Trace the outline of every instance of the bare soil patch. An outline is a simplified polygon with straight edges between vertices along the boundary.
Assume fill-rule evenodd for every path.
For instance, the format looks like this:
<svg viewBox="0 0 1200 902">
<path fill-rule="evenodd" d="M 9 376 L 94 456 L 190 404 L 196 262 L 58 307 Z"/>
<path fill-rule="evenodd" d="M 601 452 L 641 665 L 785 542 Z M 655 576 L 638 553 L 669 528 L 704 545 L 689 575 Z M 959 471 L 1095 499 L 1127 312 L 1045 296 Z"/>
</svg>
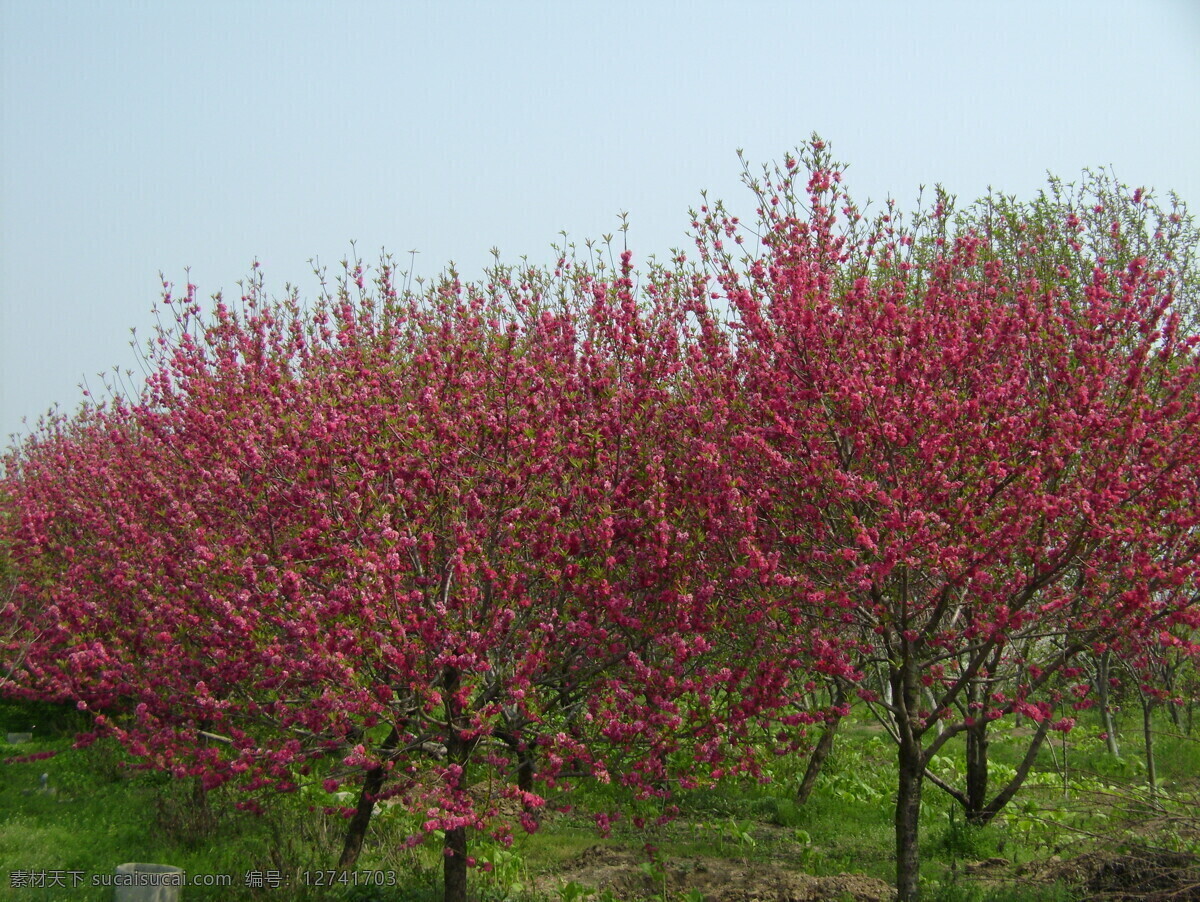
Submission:
<svg viewBox="0 0 1200 902">
<path fill-rule="evenodd" d="M 645 898 L 658 895 L 663 889 L 664 878 L 668 893 L 675 894 L 698 890 L 706 902 L 847 902 L 890 902 L 894 897 L 894 890 L 883 881 L 867 876 L 843 873 L 835 876 L 818 877 L 798 872 L 771 862 L 734 860 L 704 857 L 690 857 L 662 861 L 662 876 L 655 878 L 644 871 L 645 854 L 597 844 L 563 863 L 553 875 L 537 880 L 537 889 L 552 896 L 562 883 L 572 882 L 601 891 L 611 889 L 618 898 Z"/>
<path fill-rule="evenodd" d="M 1146 849 L 1127 852 L 1102 851 L 1090 852 L 1065 860 L 1055 858 L 1029 865 L 1019 871 L 1025 880 L 1040 882 L 1062 882 L 1082 889 L 1093 902 L 1200 902 L 1200 860 L 1188 854 Z"/>
</svg>

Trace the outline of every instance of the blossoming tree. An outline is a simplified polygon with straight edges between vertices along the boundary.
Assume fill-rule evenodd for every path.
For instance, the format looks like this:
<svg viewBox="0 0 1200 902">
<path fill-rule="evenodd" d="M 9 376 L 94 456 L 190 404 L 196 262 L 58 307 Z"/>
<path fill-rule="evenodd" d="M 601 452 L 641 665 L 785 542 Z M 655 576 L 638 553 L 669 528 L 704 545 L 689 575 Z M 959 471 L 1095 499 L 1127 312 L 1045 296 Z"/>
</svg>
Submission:
<svg viewBox="0 0 1200 902">
<path fill-rule="evenodd" d="M 556 273 L 496 268 L 488 285 L 462 285 L 452 274 L 420 296 L 398 292 L 386 263 L 373 289 L 356 263 L 310 315 L 292 298 L 268 301 L 257 273 L 236 310 L 220 301 L 207 321 L 194 294 L 163 300 L 175 326 L 159 335 L 145 395 L 46 430 L 7 460 L 5 485 L 19 514 L 8 533 L 22 578 L 19 592 L 45 609 L 28 627 L 41 632 L 24 667 L 27 691 L 76 701 L 136 754 L 179 775 L 283 792 L 320 777 L 331 792 L 347 779 L 361 785 L 340 865 L 353 867 L 375 802 L 390 796 L 426 813 L 424 831 L 444 834 L 446 899 L 465 899 L 468 829 L 509 836 L 514 818 L 533 830 L 544 787 L 566 772 L 620 778 L 647 791 L 668 777 L 663 764 L 682 742 L 713 736 L 700 757 L 709 768 L 721 742 L 706 705 L 714 693 L 735 694 L 731 670 L 706 664 L 711 639 L 736 610 L 717 554 L 696 552 L 736 518 L 737 498 L 706 502 L 695 437 L 715 421 L 682 387 L 687 336 L 672 292 L 638 302 L 628 253 L 617 272 L 597 271 L 564 259 Z"/>
<path fill-rule="evenodd" d="M 743 440 L 742 464 L 758 487 L 796 599 L 799 624 L 821 618 L 859 644 L 858 667 L 883 671 L 883 692 L 862 691 L 880 714 L 898 748 L 897 881 L 902 900 L 918 893 L 917 830 L 922 787 L 933 755 L 963 732 L 978 762 L 961 797 L 983 815 L 1003 807 L 1016 783 L 986 799 L 986 724 L 1005 715 L 1024 714 L 1039 724 L 1023 772 L 1049 729 L 1070 729 L 1071 719 L 1053 714 L 1061 681 L 1078 677 L 1080 656 L 1115 639 L 1153 643 L 1177 624 L 1200 625 L 1196 602 L 1200 512 L 1195 507 L 1200 451 L 1200 375 L 1178 261 L 1140 253 L 1119 261 L 1032 230 L 1007 256 L 992 233 L 969 225 L 955 232 L 946 198 L 912 229 L 902 225 L 892 206 L 870 225 L 840 191 L 841 172 L 815 138 L 802 165 L 795 157 L 755 186 L 760 200 L 757 229 L 748 230 L 718 205 L 695 216 L 702 262 L 715 281 L 703 287 L 734 311 L 732 338 L 744 369 L 743 388 L 757 418 Z M 1110 217 L 1111 234 L 1120 236 L 1122 223 Z"/>
</svg>

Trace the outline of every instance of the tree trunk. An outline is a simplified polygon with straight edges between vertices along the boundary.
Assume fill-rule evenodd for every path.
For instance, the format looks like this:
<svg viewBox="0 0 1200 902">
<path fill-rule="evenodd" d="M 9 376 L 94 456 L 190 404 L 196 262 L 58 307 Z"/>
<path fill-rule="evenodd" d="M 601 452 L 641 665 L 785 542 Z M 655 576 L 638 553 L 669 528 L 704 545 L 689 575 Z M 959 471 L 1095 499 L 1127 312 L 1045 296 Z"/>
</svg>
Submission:
<svg viewBox="0 0 1200 902">
<path fill-rule="evenodd" d="M 1111 652 L 1105 650 L 1097 660 L 1096 679 L 1096 686 L 1102 724 L 1109 753 L 1115 758 L 1119 758 L 1120 754 L 1110 701 L 1110 682 L 1109 684 Z"/>
<path fill-rule="evenodd" d="M 208 792 L 201 777 L 194 777 L 192 788 L 192 803 L 193 813 L 199 818 L 207 822 L 210 814 L 210 809 L 208 796 Z"/>
<path fill-rule="evenodd" d="M 1158 790 L 1152 726 L 1152 717 L 1154 702 L 1152 698 L 1144 696 L 1142 700 L 1143 724 L 1143 731 L 1147 773 L 1147 782 L 1151 800 L 1153 804 L 1157 804 L 1157 794 Z"/>
<path fill-rule="evenodd" d="M 833 713 L 825 724 L 825 728 L 808 758 L 808 765 L 804 770 L 804 777 L 800 782 L 800 788 L 796 790 L 796 805 L 802 805 L 806 802 L 817 784 L 817 779 L 821 774 L 821 770 L 825 765 L 825 761 L 833 750 L 833 741 L 836 737 L 838 726 L 842 721 L 841 708 L 846 702 L 846 687 L 837 682 L 833 697 Z"/>
<path fill-rule="evenodd" d="M 986 816 L 988 784 L 988 721 L 984 718 L 978 718 L 973 726 L 969 727 L 966 732 L 966 817 L 969 823 L 980 827 L 985 820 Z"/>
<path fill-rule="evenodd" d="M 1069 784 L 1068 742 L 1066 733 L 1064 732 L 1061 739 L 1062 765 L 1063 795 L 1064 799 L 1070 797 Z"/>
<path fill-rule="evenodd" d="M 458 695 L 461 686 L 459 670 L 448 666 L 444 673 L 444 692 L 446 700 L 447 729 L 446 736 L 447 762 L 461 767 L 458 785 L 460 790 L 465 790 L 467 783 L 467 769 L 471 746 L 462 736 L 464 714 Z M 443 852 L 444 858 L 444 902 L 467 902 L 467 833 L 465 827 L 455 827 L 445 831 Z"/>
<path fill-rule="evenodd" d="M 534 793 L 534 781 L 536 774 L 536 755 L 532 748 L 527 747 L 518 751 L 517 785 L 520 790 L 527 793 Z M 527 805 L 523 801 L 523 808 L 535 822 L 541 824 L 541 810 Z"/>
<path fill-rule="evenodd" d="M 836 715 L 825 727 L 818 742 L 810 755 L 804 775 L 797 791 L 795 801 L 798 806 L 803 806 L 808 800 L 815 786 L 823 766 L 833 748 L 835 736 L 841 717 Z"/>
<path fill-rule="evenodd" d="M 352 871 L 362 849 L 362 844 L 367 834 L 367 825 L 371 823 L 371 815 L 374 811 L 374 804 L 387 774 L 383 768 L 371 768 L 362 782 L 362 788 L 359 794 L 359 804 L 354 809 L 354 815 L 346 829 L 346 840 L 342 844 L 342 856 L 337 862 L 337 867 L 344 871 Z M 379 750 L 390 752 L 400 740 L 400 733 L 393 727 Z"/>
<path fill-rule="evenodd" d="M 910 650 L 906 649 L 905 658 L 899 666 L 893 667 L 891 674 L 892 693 L 899 744 L 898 751 L 898 787 L 895 814 L 897 902 L 915 902 L 919 897 L 919 818 L 925 766 L 925 756 L 918 727 L 919 683 Z"/>
<path fill-rule="evenodd" d="M 937 700 L 931 688 L 926 687 L 923 691 L 923 695 L 930 711 L 935 711 L 937 707 Z M 936 722 L 936 726 L 938 737 L 945 733 L 946 727 L 945 720 L 939 717 Z"/>
<path fill-rule="evenodd" d="M 519 729 L 511 729 L 503 731 L 497 731 L 494 735 L 508 746 L 517 762 L 516 783 L 518 790 L 533 794 L 537 760 L 533 744 L 525 741 Z M 536 820 L 540 822 L 540 811 L 523 803 L 524 810 Z"/>
<path fill-rule="evenodd" d="M 977 715 L 973 723 L 966 731 L 965 813 L 968 823 L 976 825 L 981 823 L 987 802 L 988 780 L 988 719 Z M 982 704 L 987 690 L 978 680 L 971 680 L 966 693 L 970 709 L 983 710 Z"/>
<path fill-rule="evenodd" d="M 445 831 L 444 854 L 444 902 L 467 902 L 467 840 L 465 827 L 459 827 Z"/>
<path fill-rule="evenodd" d="M 978 825 L 985 826 L 1008 804 L 1022 785 L 1032 768 L 1039 750 L 1046 740 L 1051 722 L 1051 718 L 1045 718 L 1041 723 L 1027 750 L 1024 758 L 1008 783 L 986 806 L 979 814 Z"/>
<path fill-rule="evenodd" d="M 209 803 L 208 791 L 201 776 L 193 777 L 191 798 L 192 814 L 198 824 L 202 825 L 202 829 L 206 832 L 212 828 L 213 824 L 212 812 Z M 205 735 L 210 726 L 208 720 L 202 720 L 199 725 L 199 743 L 203 746 L 207 746 L 209 742 Z"/>
<path fill-rule="evenodd" d="M 359 856 L 374 809 L 375 801 L 384 784 L 386 775 L 384 767 L 375 767 L 367 771 L 354 814 L 347 828 L 342 852 L 337 868 L 347 871 L 353 870 Z M 380 748 L 386 753 L 396 747 L 399 737 L 398 730 L 394 726 Z"/>
<path fill-rule="evenodd" d="M 1102 711 L 1102 719 L 1104 726 L 1105 736 L 1107 748 L 1111 756 L 1115 758 L 1120 758 L 1120 754 L 1115 725 L 1112 715 L 1111 709 L 1106 704 Z"/>
<path fill-rule="evenodd" d="M 918 848 L 920 808 L 923 782 L 924 758 L 919 741 L 902 739 L 898 756 L 899 771 L 898 790 L 895 815 L 897 888 L 899 902 L 913 902 L 919 898 L 919 853 Z"/>
<path fill-rule="evenodd" d="M 517 787 L 524 792 L 532 792 L 536 773 L 536 753 L 532 744 L 525 741 L 520 730 L 514 729 L 509 731 L 500 732 L 496 734 L 511 750 L 517 762 Z"/>
<path fill-rule="evenodd" d="M 385 774 L 382 768 L 376 767 L 367 771 L 359 796 L 355 812 L 347 827 L 342 851 L 338 864 L 340 870 L 349 871 L 354 869 L 361 850 L 369 823 L 373 813 L 375 798 L 382 788 Z"/>
<path fill-rule="evenodd" d="M 533 751 L 526 749 L 519 754 L 517 777 L 517 784 L 519 789 L 525 792 L 533 792 L 534 784 L 534 779 L 536 775 L 536 760 Z"/>
</svg>

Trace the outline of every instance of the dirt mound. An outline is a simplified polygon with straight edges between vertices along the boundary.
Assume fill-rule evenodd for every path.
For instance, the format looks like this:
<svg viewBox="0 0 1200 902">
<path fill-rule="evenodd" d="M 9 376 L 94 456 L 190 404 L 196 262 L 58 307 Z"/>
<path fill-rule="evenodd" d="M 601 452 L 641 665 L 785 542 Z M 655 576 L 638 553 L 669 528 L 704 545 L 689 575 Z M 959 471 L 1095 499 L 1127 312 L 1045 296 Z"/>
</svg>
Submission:
<svg viewBox="0 0 1200 902">
<path fill-rule="evenodd" d="M 770 862 L 694 857 L 663 861 L 657 873 L 647 873 L 645 854 L 597 845 L 566 862 L 553 876 L 539 881 L 539 889 L 552 896 L 561 884 L 573 882 L 600 891 L 609 889 L 620 899 L 657 896 L 665 889 L 673 896 L 696 890 L 703 894 L 704 902 L 829 902 L 853 899 L 857 902 L 890 902 L 895 893 L 889 885 L 875 878 L 851 874 L 817 877 L 789 870 Z"/>
<path fill-rule="evenodd" d="M 1112 902 L 1155 902 L 1169 900 L 1173 902 L 1200 902 L 1200 861 L 1193 855 L 1147 849 L 1127 852 L 1100 851 L 1088 853 L 1066 860 L 1052 859 L 1027 869 L 1027 876 L 1040 881 L 1058 881 L 1079 887 L 1087 892 L 1090 899 Z"/>
</svg>

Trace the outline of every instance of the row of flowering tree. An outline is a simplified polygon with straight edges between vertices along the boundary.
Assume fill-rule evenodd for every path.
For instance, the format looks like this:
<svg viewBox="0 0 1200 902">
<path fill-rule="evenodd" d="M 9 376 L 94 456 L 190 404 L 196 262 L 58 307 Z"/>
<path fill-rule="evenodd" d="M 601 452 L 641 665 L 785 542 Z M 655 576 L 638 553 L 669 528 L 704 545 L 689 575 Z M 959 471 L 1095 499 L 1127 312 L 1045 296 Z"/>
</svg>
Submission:
<svg viewBox="0 0 1200 902">
<path fill-rule="evenodd" d="M 481 285 L 447 277 L 419 294 L 399 289 L 386 259 L 371 282 L 356 262 L 310 312 L 294 296 L 270 301 L 256 270 L 239 304 L 204 312 L 194 293 L 163 300 L 169 327 L 158 335 L 145 392 L 48 426 L 5 458 L 3 540 L 17 578 L 4 611 L 5 665 L 26 694 L 74 701 L 148 763 L 214 785 L 231 780 L 251 792 L 287 791 L 310 779 L 359 789 L 339 864 L 353 867 L 375 802 L 390 797 L 426 814 L 425 829 L 444 836 L 446 899 L 465 899 L 469 830 L 532 829 L 554 787 L 572 778 L 616 779 L 655 794 L 798 748 L 803 725 L 824 717 L 827 738 L 854 694 L 876 712 L 897 744 L 897 882 L 902 900 L 918 895 L 918 813 L 927 778 L 985 823 L 1013 797 L 1050 730 L 1068 730 L 1090 687 L 1083 665 L 1108 651 L 1147 662 L 1167 646 L 1186 651 L 1195 628 L 1200 417 L 1191 259 L 1195 233 L 1139 195 L 1101 194 L 1080 210 L 1057 194 L 1027 206 L 994 198 L 954 218 L 948 198 L 906 227 L 891 208 L 869 222 L 841 193 L 841 172 L 816 138 L 803 154 L 751 184 L 760 203 L 753 229 L 716 206 L 694 216 L 699 260 L 634 272 L 628 252 L 610 268 L 563 257 L 552 270 L 496 268 Z M 988 784 L 988 725 L 1018 715 L 1037 724 L 1017 776 L 995 791 Z M 960 735 L 968 748 L 964 786 L 928 772 L 932 757 Z M 820 679 L 833 687 L 824 710 L 807 702 Z"/>
<path fill-rule="evenodd" d="M 311 313 L 294 299 L 268 301 L 257 273 L 237 306 L 219 302 L 208 319 L 193 294 L 163 300 L 172 328 L 159 334 L 144 395 L 47 428 L 5 463 L 14 510 L 6 525 L 26 596 L 39 599 L 22 683 L 30 694 L 74 701 L 148 763 L 213 786 L 230 780 L 251 791 L 291 791 L 307 779 L 360 787 L 339 865 L 353 867 L 376 802 L 390 797 L 426 814 L 425 831 L 444 834 L 446 899 L 465 899 L 469 829 L 506 837 L 516 821 L 533 830 L 546 787 L 569 774 L 624 781 L 644 792 L 663 792 L 670 755 L 687 738 L 707 771 L 724 751 L 734 700 L 753 713 L 738 685 L 750 671 L 712 653 L 747 598 L 732 591 L 741 578 L 728 564 L 747 554 L 741 497 L 721 469 L 721 399 L 685 385 L 685 336 L 671 293 L 650 305 L 636 304 L 628 255 L 608 277 L 564 259 L 556 273 L 497 269 L 488 285 L 462 285 L 451 276 L 420 296 L 395 290 L 386 261 L 372 287 L 356 264 Z"/>
</svg>

